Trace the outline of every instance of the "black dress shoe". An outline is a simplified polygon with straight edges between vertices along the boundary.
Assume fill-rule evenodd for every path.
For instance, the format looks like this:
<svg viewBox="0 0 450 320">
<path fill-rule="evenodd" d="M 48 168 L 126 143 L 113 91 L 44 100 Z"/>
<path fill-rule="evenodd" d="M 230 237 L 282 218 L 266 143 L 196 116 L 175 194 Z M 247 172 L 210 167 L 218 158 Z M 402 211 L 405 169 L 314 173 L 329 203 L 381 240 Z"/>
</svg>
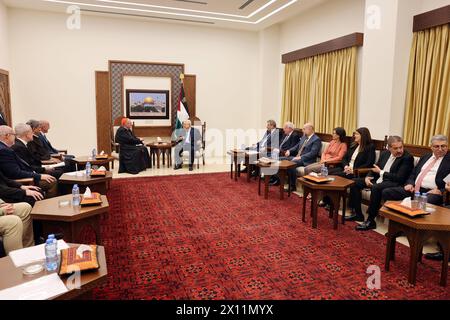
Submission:
<svg viewBox="0 0 450 320">
<path fill-rule="evenodd" d="M 279 186 L 280 184 L 280 180 L 277 178 L 273 178 L 273 175 L 269 182 L 269 185 L 272 186 Z"/>
<path fill-rule="evenodd" d="M 182 168 L 182 164 L 177 164 L 176 166 L 175 164 L 174 170 L 178 170 Z"/>
<path fill-rule="evenodd" d="M 193 171 L 193 166 L 189 166 L 189 171 Z"/>
<path fill-rule="evenodd" d="M 364 222 L 364 216 L 355 214 L 351 214 L 353 215 L 347 216 L 345 218 L 346 221 L 351 221 Z"/>
<path fill-rule="evenodd" d="M 437 253 L 429 253 L 425 254 L 425 258 L 429 260 L 439 261 L 443 261 L 444 256 L 443 253 L 439 252 L 435 252 Z M 450 262 L 450 257 L 449 260 Z"/>
<path fill-rule="evenodd" d="M 356 228 L 354 228 L 358 231 L 366 231 L 376 229 L 376 223 L 373 221 L 368 220 L 360 225 L 356 226 Z"/>
</svg>

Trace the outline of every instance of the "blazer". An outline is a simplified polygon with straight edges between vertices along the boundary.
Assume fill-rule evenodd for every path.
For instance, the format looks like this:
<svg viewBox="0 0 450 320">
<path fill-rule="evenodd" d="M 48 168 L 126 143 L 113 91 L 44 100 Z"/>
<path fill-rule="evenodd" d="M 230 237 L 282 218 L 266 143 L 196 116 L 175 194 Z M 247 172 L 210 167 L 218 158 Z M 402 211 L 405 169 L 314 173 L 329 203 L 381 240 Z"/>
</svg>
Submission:
<svg viewBox="0 0 450 320">
<path fill-rule="evenodd" d="M 42 167 L 42 163 L 40 159 L 35 157 L 21 140 L 17 139 L 16 140 L 15 144 L 11 147 L 18 156 L 32 167 L 32 169 L 38 173 L 45 173 L 45 169 Z"/>
<path fill-rule="evenodd" d="M 29 164 L 22 159 L 18 157 L 16 153 L 10 148 L 4 144 L 5 143 L 0 142 L 0 170 L 7 178 L 12 179 L 32 178 L 36 181 L 41 181 L 41 175 L 35 172 Z"/>
<path fill-rule="evenodd" d="M 406 181 L 414 167 L 414 159 L 406 150 L 403 155 L 395 159 L 389 171 L 383 174 L 383 181 L 389 181 L 397 183 L 401 185 Z M 391 155 L 390 151 L 386 150 L 381 153 L 378 161 L 376 165 L 382 170 L 385 166 Z M 374 177 L 374 181 L 377 181 L 379 179 L 380 175 L 371 171 L 367 176 L 370 177 Z"/>
<path fill-rule="evenodd" d="M 38 136 L 41 141 L 43 145 L 50 153 L 51 154 L 57 154 L 58 152 L 58 150 L 53 147 L 50 142 L 43 133 L 40 133 L 39 136 Z"/>
<path fill-rule="evenodd" d="M 35 159 L 44 160 L 49 160 L 51 159 L 51 155 L 50 153 L 44 145 L 39 137 L 33 135 L 33 140 L 29 142 L 28 141 L 27 148 L 28 148 Z"/>
<path fill-rule="evenodd" d="M 281 151 L 283 153 L 288 150 L 289 150 L 298 144 L 301 138 L 299 134 L 295 131 L 294 130 L 286 141 L 283 140 L 287 137 L 284 134 L 280 141 L 280 146 L 279 148 Z"/>
<path fill-rule="evenodd" d="M 6 177 L 0 171 L 0 199 L 7 199 L 11 201 L 20 202 L 22 202 L 26 196 L 26 191 L 21 189 L 21 184 L 13 180 L 11 180 Z"/>
<path fill-rule="evenodd" d="M 361 168 L 372 168 L 375 162 L 376 158 L 375 150 L 375 146 L 374 144 L 370 144 L 366 150 L 365 152 L 359 152 L 355 160 L 353 167 L 354 169 Z M 341 164 L 343 168 L 346 166 L 348 166 L 351 160 L 353 154 L 356 149 L 357 149 L 358 145 L 355 145 L 350 147 L 343 159 Z"/>
<path fill-rule="evenodd" d="M 301 155 L 298 154 L 303 145 L 307 141 L 307 136 L 305 135 L 300 139 L 299 143 L 289 150 L 291 157 L 301 156 L 304 165 L 306 166 L 312 164 L 316 162 L 320 152 L 322 145 L 320 138 L 315 134 L 313 134 L 307 143 L 303 148 Z"/>
<path fill-rule="evenodd" d="M 447 153 L 444 157 L 438 169 L 436 176 L 435 182 L 438 188 L 441 192 L 445 192 L 445 183 L 443 180 L 450 172 L 450 153 Z M 414 169 L 406 182 L 406 185 L 410 184 L 415 186 L 415 182 L 423 167 L 426 162 L 430 159 L 433 154 L 429 153 L 421 157 L 418 163 Z"/>
</svg>

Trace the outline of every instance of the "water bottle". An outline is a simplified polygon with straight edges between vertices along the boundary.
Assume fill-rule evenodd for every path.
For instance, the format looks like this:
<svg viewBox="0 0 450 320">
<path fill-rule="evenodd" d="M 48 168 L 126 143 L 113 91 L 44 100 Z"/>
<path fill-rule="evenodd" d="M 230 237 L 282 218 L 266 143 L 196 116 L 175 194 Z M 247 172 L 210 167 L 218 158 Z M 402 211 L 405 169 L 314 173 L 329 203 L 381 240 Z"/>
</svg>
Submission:
<svg viewBox="0 0 450 320">
<path fill-rule="evenodd" d="M 421 194 L 419 193 L 421 192 L 415 192 L 414 196 L 414 200 L 420 201 Z"/>
<path fill-rule="evenodd" d="M 277 150 L 273 150 L 272 153 L 272 158 L 275 160 L 279 160 L 279 151 Z"/>
<path fill-rule="evenodd" d="M 96 159 L 97 153 L 97 152 L 95 147 L 92 151 L 92 159 Z"/>
<path fill-rule="evenodd" d="M 421 195 L 419 203 L 420 203 L 420 209 L 425 210 L 426 210 L 427 206 L 428 198 L 426 193 L 422 193 L 422 195 Z"/>
<path fill-rule="evenodd" d="M 72 192 L 72 202 L 73 206 L 77 206 L 80 205 L 80 192 L 79 188 L 77 184 L 76 183 L 73 187 Z"/>
<path fill-rule="evenodd" d="M 86 176 L 89 177 L 91 176 L 91 164 L 92 163 L 88 162 L 86 164 Z"/>
<path fill-rule="evenodd" d="M 321 176 L 323 177 L 327 177 L 328 175 L 328 169 L 326 165 L 324 164 L 322 164 L 321 171 Z"/>
<path fill-rule="evenodd" d="M 57 242 L 55 238 L 51 238 L 49 237 L 46 242 L 45 247 L 45 253 L 46 261 L 45 265 L 47 271 L 54 271 L 57 269 L 58 265 L 57 246 Z"/>
</svg>

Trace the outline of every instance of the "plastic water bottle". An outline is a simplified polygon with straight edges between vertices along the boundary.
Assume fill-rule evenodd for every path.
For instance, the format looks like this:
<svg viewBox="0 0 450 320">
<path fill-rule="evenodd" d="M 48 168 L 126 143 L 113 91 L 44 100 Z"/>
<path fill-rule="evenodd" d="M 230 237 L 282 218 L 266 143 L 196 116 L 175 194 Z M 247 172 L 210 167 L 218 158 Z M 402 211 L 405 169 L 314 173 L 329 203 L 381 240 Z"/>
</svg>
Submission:
<svg viewBox="0 0 450 320">
<path fill-rule="evenodd" d="M 322 164 L 321 171 L 321 176 L 323 177 L 327 177 L 328 175 L 328 169 L 326 165 L 324 164 Z"/>
<path fill-rule="evenodd" d="M 45 247 L 45 253 L 46 261 L 45 265 L 47 271 L 54 271 L 56 270 L 58 266 L 57 245 L 57 241 L 55 238 L 51 238 L 49 237 L 46 242 Z"/>
<path fill-rule="evenodd" d="M 422 194 L 419 199 L 420 209 L 425 210 L 426 210 L 427 206 L 428 198 L 426 193 L 422 193 Z"/>
<path fill-rule="evenodd" d="M 279 160 L 279 151 L 277 150 L 273 150 L 272 153 L 272 158 L 275 160 Z"/>
<path fill-rule="evenodd" d="M 80 196 L 80 192 L 79 188 L 77 184 L 76 183 L 73 187 L 72 192 L 72 202 L 73 206 L 77 206 L 80 205 L 80 200 L 81 202 Z"/>
<path fill-rule="evenodd" d="M 414 196 L 414 200 L 420 201 L 420 196 L 421 196 L 420 192 L 415 192 Z"/>
<path fill-rule="evenodd" d="M 95 159 L 97 155 L 97 152 L 95 147 L 92 151 L 92 159 Z"/>
<path fill-rule="evenodd" d="M 86 164 L 86 176 L 89 177 L 91 176 L 91 164 L 92 163 L 88 162 Z"/>
</svg>

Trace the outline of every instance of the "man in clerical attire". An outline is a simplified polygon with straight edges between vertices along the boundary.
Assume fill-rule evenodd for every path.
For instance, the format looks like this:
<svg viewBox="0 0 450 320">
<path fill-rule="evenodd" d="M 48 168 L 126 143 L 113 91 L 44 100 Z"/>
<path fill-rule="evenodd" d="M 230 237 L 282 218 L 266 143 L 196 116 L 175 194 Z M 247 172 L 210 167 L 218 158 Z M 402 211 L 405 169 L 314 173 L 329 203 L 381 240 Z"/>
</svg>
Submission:
<svg viewBox="0 0 450 320">
<path fill-rule="evenodd" d="M 193 167 L 195 152 L 201 148 L 201 135 L 199 130 L 192 127 L 192 124 L 190 120 L 186 120 L 182 122 L 183 128 L 175 130 L 174 135 L 174 139 L 176 143 L 175 150 L 175 165 L 174 169 L 177 170 L 182 168 L 182 156 L 183 152 L 188 152 L 190 157 L 189 158 L 189 171 L 193 171 Z"/>
<path fill-rule="evenodd" d="M 151 168 L 151 163 L 148 149 L 143 145 L 143 141 L 135 136 L 131 131 L 132 125 L 131 119 L 123 118 L 121 127 L 116 131 L 115 140 L 120 145 L 119 162 L 119 173 L 126 173 L 137 174 L 142 171 L 144 171 L 148 168 Z"/>
</svg>

